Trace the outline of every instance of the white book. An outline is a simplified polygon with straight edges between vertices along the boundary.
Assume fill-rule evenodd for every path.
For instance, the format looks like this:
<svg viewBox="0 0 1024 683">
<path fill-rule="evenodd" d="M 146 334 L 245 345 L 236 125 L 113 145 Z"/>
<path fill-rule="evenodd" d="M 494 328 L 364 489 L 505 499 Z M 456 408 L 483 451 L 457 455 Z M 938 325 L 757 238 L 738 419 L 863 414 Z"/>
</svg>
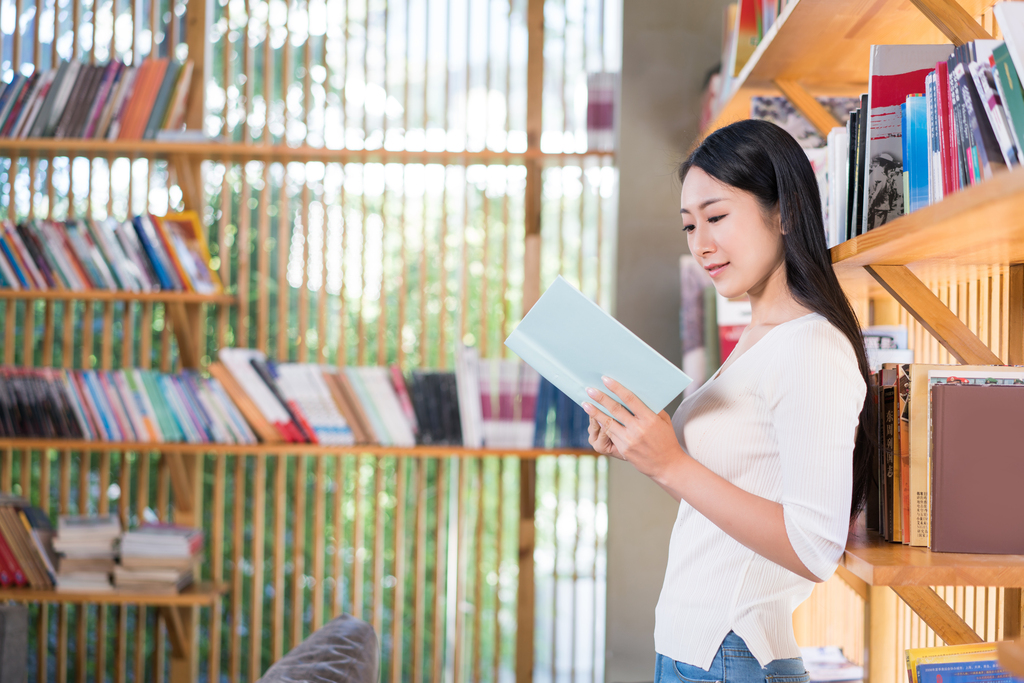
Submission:
<svg viewBox="0 0 1024 683">
<path fill-rule="evenodd" d="M 849 141 L 848 132 L 845 127 L 836 127 L 830 131 L 827 139 L 828 161 L 829 174 L 828 178 L 829 198 L 827 233 L 829 249 L 841 242 L 846 232 L 847 199 L 848 195 Z"/>
<path fill-rule="evenodd" d="M 277 366 L 279 377 L 279 386 L 286 399 L 295 403 L 299 407 L 320 443 L 327 445 L 354 445 L 354 437 L 348 424 L 337 408 L 329 389 L 324 381 L 320 367 L 314 364 L 282 363 Z"/>
<path fill-rule="evenodd" d="M 363 372 L 369 368 L 357 367 L 345 367 L 343 369 L 356 396 L 363 408 L 376 441 L 381 445 L 388 446 L 395 445 L 390 432 L 385 424 L 371 393 L 368 380 Z"/>
<path fill-rule="evenodd" d="M 265 354 L 257 350 L 237 348 L 224 348 L 217 353 L 221 362 L 243 389 L 263 415 L 265 419 L 275 426 L 288 424 L 291 420 L 288 412 L 249 362 L 254 359 L 261 361 L 267 360 Z"/>
<path fill-rule="evenodd" d="M 481 448 L 484 444 L 482 430 L 482 409 L 479 388 L 479 356 L 476 347 L 467 347 L 460 343 L 456 346 L 455 357 L 456 380 L 463 445 L 468 448 Z"/>
<path fill-rule="evenodd" d="M 390 379 L 387 368 L 382 366 L 373 366 L 360 369 L 366 387 L 388 434 L 390 435 L 391 445 L 403 447 L 411 447 L 415 445 L 415 437 L 402 410 L 401 406 Z"/>
</svg>

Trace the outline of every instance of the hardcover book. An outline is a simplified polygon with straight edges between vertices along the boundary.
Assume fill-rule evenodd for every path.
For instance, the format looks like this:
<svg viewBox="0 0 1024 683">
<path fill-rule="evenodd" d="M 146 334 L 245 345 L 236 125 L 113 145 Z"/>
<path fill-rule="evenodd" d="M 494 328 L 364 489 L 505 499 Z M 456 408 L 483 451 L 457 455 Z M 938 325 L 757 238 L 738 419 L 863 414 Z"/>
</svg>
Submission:
<svg viewBox="0 0 1024 683">
<path fill-rule="evenodd" d="M 602 381 L 602 376 L 610 377 L 632 392 L 654 412 L 661 412 L 692 381 L 687 375 L 559 276 L 534 305 L 504 343 L 576 403 L 590 402 L 607 414 L 606 410 L 587 395 L 586 388 L 593 387 L 622 402 Z"/>
</svg>

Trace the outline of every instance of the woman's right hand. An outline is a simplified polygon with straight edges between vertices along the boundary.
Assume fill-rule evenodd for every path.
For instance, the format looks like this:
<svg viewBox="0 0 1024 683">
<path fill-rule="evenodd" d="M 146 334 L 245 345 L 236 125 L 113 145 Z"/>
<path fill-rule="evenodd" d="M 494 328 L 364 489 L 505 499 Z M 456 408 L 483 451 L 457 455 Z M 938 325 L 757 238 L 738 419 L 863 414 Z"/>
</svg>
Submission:
<svg viewBox="0 0 1024 683">
<path fill-rule="evenodd" d="M 590 417 L 588 432 L 588 441 L 595 451 L 601 454 L 610 455 L 619 459 L 623 459 L 608 434 L 594 417 Z"/>
</svg>

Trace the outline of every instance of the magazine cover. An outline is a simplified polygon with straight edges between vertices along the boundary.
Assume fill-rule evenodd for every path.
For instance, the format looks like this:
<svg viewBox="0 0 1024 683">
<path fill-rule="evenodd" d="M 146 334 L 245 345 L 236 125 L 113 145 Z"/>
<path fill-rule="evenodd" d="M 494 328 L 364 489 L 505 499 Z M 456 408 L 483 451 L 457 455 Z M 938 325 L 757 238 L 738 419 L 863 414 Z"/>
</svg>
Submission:
<svg viewBox="0 0 1024 683">
<path fill-rule="evenodd" d="M 902 131 L 901 106 L 909 95 L 925 94 L 925 79 L 939 61 L 944 61 L 952 50 L 951 44 L 938 45 L 876 45 L 871 47 L 867 129 L 865 153 L 865 178 L 863 190 L 863 223 L 865 232 L 885 224 L 904 214 Z"/>
</svg>

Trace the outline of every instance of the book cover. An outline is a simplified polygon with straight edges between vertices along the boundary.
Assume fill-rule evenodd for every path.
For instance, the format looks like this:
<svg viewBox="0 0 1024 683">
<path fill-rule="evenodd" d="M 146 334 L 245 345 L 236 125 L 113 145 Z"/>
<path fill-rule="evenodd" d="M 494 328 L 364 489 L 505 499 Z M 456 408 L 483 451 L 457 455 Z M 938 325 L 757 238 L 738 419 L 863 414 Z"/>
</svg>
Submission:
<svg viewBox="0 0 1024 683">
<path fill-rule="evenodd" d="M 193 60 L 187 60 L 182 66 L 162 124 L 160 129 L 176 131 L 182 129 L 185 125 L 185 118 L 189 100 L 194 64 Z"/>
<path fill-rule="evenodd" d="M 281 433 L 263 414 L 257 405 L 223 364 L 214 362 L 207 367 L 211 377 L 217 379 L 225 392 L 242 414 L 249 425 L 263 443 L 280 443 L 283 439 Z"/>
<path fill-rule="evenodd" d="M 964 114 L 969 125 L 973 167 L 972 181 L 976 183 L 991 178 L 994 173 L 1007 168 L 998 142 L 977 89 L 973 76 L 969 72 L 967 64 L 961 62 L 955 66 L 953 75 L 960 88 L 960 97 L 964 107 Z"/>
<path fill-rule="evenodd" d="M 585 401 L 597 405 L 585 392 L 588 387 L 596 388 L 622 403 L 620 399 L 603 384 L 601 376 L 610 377 L 630 391 L 654 412 L 661 412 L 668 403 L 681 393 L 690 380 L 683 372 L 559 276 L 538 300 L 504 343 L 531 366 L 579 404 Z"/>
<path fill-rule="evenodd" d="M 908 213 L 926 207 L 929 202 L 929 166 L 927 126 L 927 101 L 925 96 L 913 95 L 906 99 L 907 121 L 907 130 L 905 135 L 908 182 L 909 190 L 906 205 Z"/>
<path fill-rule="evenodd" d="M 863 206 L 863 220 L 866 232 L 878 227 L 904 214 L 902 138 L 900 107 L 909 95 L 925 93 L 925 79 L 937 60 L 946 58 L 953 46 L 943 45 L 872 45 L 870 56 L 868 128 L 865 152 L 866 167 Z"/>
<path fill-rule="evenodd" d="M 869 110 L 868 101 L 869 95 L 866 93 L 861 96 L 861 105 L 859 109 L 857 120 L 858 129 L 857 134 L 857 142 L 858 150 L 856 158 L 856 177 L 855 194 L 853 199 L 855 203 L 852 215 L 854 226 L 851 230 L 851 236 L 857 236 L 864 232 L 863 210 L 865 194 L 864 190 L 866 163 L 866 157 Z"/>
<path fill-rule="evenodd" d="M 204 229 L 195 210 L 179 213 L 170 213 L 157 221 L 159 227 L 165 235 L 169 250 L 186 282 L 192 290 L 202 294 L 214 294 L 221 293 L 223 288 L 218 274 L 209 267 L 210 256 Z"/>
<path fill-rule="evenodd" d="M 761 0 L 739 0 L 736 15 L 736 27 L 734 32 L 736 36 L 734 56 L 732 60 L 734 65 L 733 76 L 737 76 L 751 57 L 759 42 L 757 7 Z"/>
<path fill-rule="evenodd" d="M 181 65 L 176 59 L 168 62 L 159 88 L 156 95 L 153 106 L 142 135 L 143 139 L 154 139 L 157 130 L 161 129 L 170 103 L 173 90 L 177 81 Z"/>
<path fill-rule="evenodd" d="M 43 73 L 36 72 L 31 75 L 19 94 L 0 132 L 0 137 L 15 138 L 19 137 L 20 129 L 23 125 L 34 100 L 45 83 L 47 89 L 58 72 L 56 68 Z"/>
<path fill-rule="evenodd" d="M 1024 554 L 1024 528 L 1019 523 L 1019 482 L 1024 480 L 1024 459 L 1020 458 L 1020 445 L 1024 440 L 1024 423 L 1018 418 L 1024 410 L 1024 384 L 1014 385 L 961 384 L 956 379 L 932 387 L 933 452 L 932 457 L 932 509 L 931 548 L 935 552 Z"/>
<path fill-rule="evenodd" d="M 1021 83 L 1006 43 L 1002 43 L 993 49 L 994 69 L 998 91 L 1009 121 L 1009 128 L 1018 151 L 1024 153 L 1024 94 L 1022 94 Z"/>
</svg>

